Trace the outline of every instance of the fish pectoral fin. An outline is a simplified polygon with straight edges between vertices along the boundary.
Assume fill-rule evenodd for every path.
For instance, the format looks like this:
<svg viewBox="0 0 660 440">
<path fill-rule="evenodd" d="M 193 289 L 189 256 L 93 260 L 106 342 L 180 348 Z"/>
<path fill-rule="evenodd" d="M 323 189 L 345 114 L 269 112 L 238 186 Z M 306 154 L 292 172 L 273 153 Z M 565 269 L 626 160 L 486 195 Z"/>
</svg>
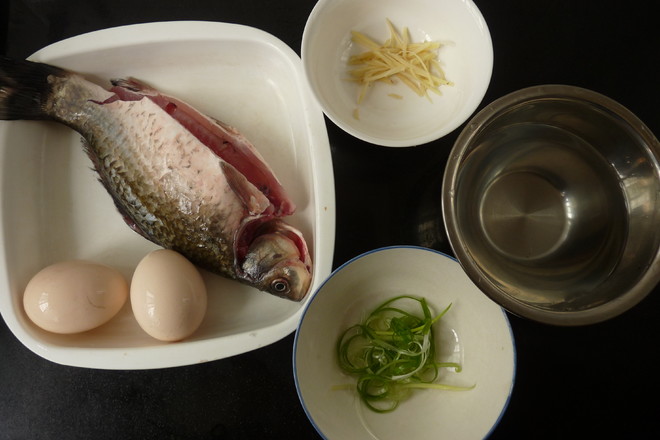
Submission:
<svg viewBox="0 0 660 440">
<path fill-rule="evenodd" d="M 251 216 L 261 214 L 272 207 L 271 203 L 268 199 L 258 188 L 248 181 L 246 177 L 230 164 L 221 160 L 221 167 L 225 177 L 230 187 L 246 208 Z"/>
</svg>

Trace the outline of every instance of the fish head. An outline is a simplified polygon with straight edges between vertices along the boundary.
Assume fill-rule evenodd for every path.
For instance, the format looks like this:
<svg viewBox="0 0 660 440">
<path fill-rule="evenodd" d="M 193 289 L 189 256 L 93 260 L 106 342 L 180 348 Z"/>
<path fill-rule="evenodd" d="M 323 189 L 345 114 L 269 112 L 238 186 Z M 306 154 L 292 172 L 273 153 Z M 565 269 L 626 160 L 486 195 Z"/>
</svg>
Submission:
<svg viewBox="0 0 660 440">
<path fill-rule="evenodd" d="M 297 259 L 289 259 L 281 262 L 271 267 L 269 270 L 265 271 L 256 284 L 259 289 L 280 297 L 295 301 L 301 301 L 305 296 L 311 283 L 311 275 L 304 263 Z"/>
<path fill-rule="evenodd" d="M 261 290 L 283 298 L 295 301 L 301 301 L 307 293 L 311 285 L 312 271 L 311 261 L 305 240 L 300 232 L 280 219 L 276 218 L 263 219 L 252 220 L 241 232 L 240 245 L 236 253 L 239 278 Z"/>
</svg>

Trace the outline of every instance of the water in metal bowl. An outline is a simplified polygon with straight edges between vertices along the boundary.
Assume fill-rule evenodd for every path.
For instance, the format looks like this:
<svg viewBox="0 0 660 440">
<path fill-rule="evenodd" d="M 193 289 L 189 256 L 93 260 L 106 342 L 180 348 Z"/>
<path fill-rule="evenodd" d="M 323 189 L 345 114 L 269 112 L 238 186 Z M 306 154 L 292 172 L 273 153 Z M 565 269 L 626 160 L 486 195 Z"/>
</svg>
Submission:
<svg viewBox="0 0 660 440">
<path fill-rule="evenodd" d="M 511 312 L 539 321 L 561 325 L 589 324 L 616 316 L 639 302 L 658 282 L 660 275 L 657 264 L 660 246 L 660 168 L 658 164 L 659 143 L 644 124 L 621 105 L 595 92 L 568 86 L 542 86 L 522 90 L 506 96 L 487 107 L 472 120 L 458 138 L 448 162 L 443 189 L 443 211 L 449 239 L 455 254 L 472 280 L 489 296 Z"/>
</svg>

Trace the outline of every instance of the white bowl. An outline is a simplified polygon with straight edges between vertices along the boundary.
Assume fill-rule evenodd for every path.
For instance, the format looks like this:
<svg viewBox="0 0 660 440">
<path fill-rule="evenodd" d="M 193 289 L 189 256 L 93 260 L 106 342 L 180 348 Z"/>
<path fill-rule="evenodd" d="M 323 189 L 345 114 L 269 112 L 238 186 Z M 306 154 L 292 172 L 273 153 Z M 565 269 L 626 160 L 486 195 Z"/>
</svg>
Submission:
<svg viewBox="0 0 660 440">
<path fill-rule="evenodd" d="M 297 303 L 277 298 L 254 288 L 207 273 L 203 274 L 208 290 L 208 312 L 198 331 L 181 343 L 164 343 L 151 338 L 139 326 L 128 303 L 111 322 L 91 331 L 75 335 L 50 334 L 34 326 L 23 310 L 22 297 L 27 281 L 43 267 L 65 259 L 87 259 L 118 268 L 129 281 L 139 260 L 157 247 L 129 229 L 92 171 L 77 133 L 59 124 L 31 121 L 0 122 L 0 194 L 2 205 L 0 223 L 0 311 L 10 329 L 23 344 L 42 357 L 61 364 L 108 369 L 135 369 L 169 367 L 219 359 L 265 346 L 295 331 L 306 302 Z M 134 76 L 187 101 L 206 113 L 239 128 L 256 145 L 297 204 L 297 212 L 287 220 L 305 234 L 315 264 L 314 289 L 331 271 L 335 229 L 334 188 L 329 144 L 321 110 L 306 87 L 301 60 L 291 48 L 268 33 L 246 26 L 206 22 L 163 22 L 108 29 L 76 37 L 51 45 L 33 55 L 31 59 L 69 68 L 105 81 L 113 77 Z"/>
<path fill-rule="evenodd" d="M 515 372 L 515 352 L 512 332 L 504 311 L 481 292 L 468 278 L 454 259 L 430 249 L 404 246 L 383 248 L 359 256 L 338 268 L 318 290 L 306 308 L 295 338 L 293 359 L 295 383 L 300 400 L 307 415 L 319 433 L 327 439 L 346 439 L 369 438 L 383 440 L 416 439 L 481 439 L 489 434 L 505 411 L 513 387 Z M 335 352 L 336 341 L 342 331 L 362 318 L 364 314 L 387 299 L 402 294 L 424 296 L 437 313 L 451 303 L 451 308 L 436 325 L 437 355 L 440 361 L 459 362 L 464 370 L 458 373 L 448 370 L 442 372 L 439 382 L 462 386 L 477 385 L 467 391 L 422 390 L 417 392 L 392 412 L 382 415 L 365 408 L 353 390 L 337 390 L 332 387 L 356 380 L 343 373 L 337 363 Z"/>
<path fill-rule="evenodd" d="M 471 0 L 320 0 L 310 14 L 303 33 L 301 55 L 305 71 L 313 92 L 329 119 L 348 133 L 362 140 L 378 145 L 396 147 L 414 146 L 435 140 L 451 132 L 468 119 L 482 101 L 490 81 L 493 63 L 493 50 L 489 30 L 479 10 Z M 351 41 L 351 31 L 358 31 L 382 43 L 390 34 L 385 24 L 388 18 L 398 30 L 408 26 L 412 41 L 437 41 L 442 44 L 437 56 L 447 78 L 455 85 L 441 87 L 442 96 L 431 94 L 431 101 L 418 96 L 401 83 L 396 85 L 376 84 L 359 107 L 359 120 L 352 115 L 357 107 L 358 85 L 348 80 L 348 58 L 365 50 Z M 401 95 L 404 99 L 391 99 L 390 93 Z"/>
</svg>

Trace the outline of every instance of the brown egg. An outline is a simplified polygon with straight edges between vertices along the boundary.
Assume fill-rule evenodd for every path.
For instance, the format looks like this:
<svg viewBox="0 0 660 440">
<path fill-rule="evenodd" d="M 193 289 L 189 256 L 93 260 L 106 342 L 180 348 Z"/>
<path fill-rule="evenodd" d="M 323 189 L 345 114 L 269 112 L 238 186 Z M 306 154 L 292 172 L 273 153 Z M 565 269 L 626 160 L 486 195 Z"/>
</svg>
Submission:
<svg viewBox="0 0 660 440">
<path fill-rule="evenodd" d="M 29 318 L 38 326 L 50 332 L 65 334 L 80 333 L 97 327 L 109 321 L 122 308 L 128 297 L 129 287 L 127 282 L 120 272 L 111 267 L 87 261 L 74 260 L 57 263 L 46 267 L 37 273 L 29 282 L 25 289 L 23 298 L 24 308 Z"/>
<path fill-rule="evenodd" d="M 131 282 L 130 293 L 132 309 L 135 317 L 142 329 L 154 338 L 165 341 L 177 341 L 188 337 L 199 327 L 206 313 L 207 301 L 206 286 L 197 268 L 182 255 L 172 250 L 161 249 L 150 253 L 142 259 L 136 268 Z"/>
</svg>

